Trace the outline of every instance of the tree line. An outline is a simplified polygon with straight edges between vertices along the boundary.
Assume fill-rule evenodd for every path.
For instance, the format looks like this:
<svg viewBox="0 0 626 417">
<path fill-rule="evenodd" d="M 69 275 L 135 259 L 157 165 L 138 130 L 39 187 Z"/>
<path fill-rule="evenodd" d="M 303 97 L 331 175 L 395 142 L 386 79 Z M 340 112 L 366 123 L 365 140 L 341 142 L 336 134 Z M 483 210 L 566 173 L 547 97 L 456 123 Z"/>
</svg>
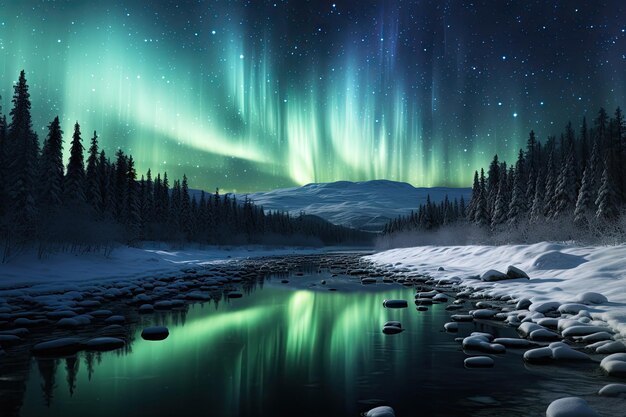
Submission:
<svg viewBox="0 0 626 417">
<path fill-rule="evenodd" d="M 525 149 L 520 149 L 515 163 L 510 165 L 494 156 L 485 173 L 484 167 L 474 173 L 472 197 L 464 213 L 454 218 L 456 222 L 468 222 L 492 233 L 523 228 L 530 231 L 534 225 L 544 226 L 557 223 L 574 225 L 578 230 L 601 231 L 617 224 L 626 204 L 626 126 L 621 108 L 617 108 L 611 118 L 605 109 L 600 108 L 590 127 L 584 117 L 577 133 L 569 121 L 559 136 L 549 136 L 544 143 L 538 140 L 534 131 L 530 132 Z M 428 230 L 448 223 L 441 214 L 447 203 L 443 202 L 440 206 L 429 210 L 422 206 L 415 214 L 389 222 L 386 233 L 411 230 Z M 436 222 L 418 220 L 428 211 L 435 213 Z"/>
<path fill-rule="evenodd" d="M 119 148 L 112 159 L 100 148 L 97 133 L 93 132 L 88 149 L 84 148 L 80 124 L 76 122 L 72 133 L 68 164 L 63 166 L 63 134 L 58 116 L 48 125 L 48 132 L 41 145 L 32 127 L 30 94 L 24 71 L 20 72 L 19 81 L 15 84 L 9 123 L 0 107 L 0 234 L 4 247 L 1 259 L 7 259 L 12 248 L 37 243 L 41 251 L 59 247 L 86 250 L 100 249 L 115 242 L 134 244 L 146 240 L 232 244 L 260 243 L 293 244 L 331 244 L 369 239 L 364 233 L 328 223 L 312 216 L 294 216 L 281 212 L 266 212 L 246 198 L 239 202 L 235 196 L 205 193 L 190 193 L 187 176 L 170 181 L 166 172 L 154 174 L 149 170 L 138 178 L 134 159 Z"/>
</svg>

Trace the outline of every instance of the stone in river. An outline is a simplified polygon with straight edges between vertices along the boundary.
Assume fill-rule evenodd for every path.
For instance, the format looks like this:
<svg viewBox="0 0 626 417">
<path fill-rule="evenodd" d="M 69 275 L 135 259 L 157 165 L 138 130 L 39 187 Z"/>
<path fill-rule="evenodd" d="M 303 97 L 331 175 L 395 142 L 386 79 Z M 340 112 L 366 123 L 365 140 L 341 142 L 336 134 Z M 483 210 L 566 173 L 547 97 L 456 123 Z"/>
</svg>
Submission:
<svg viewBox="0 0 626 417">
<path fill-rule="evenodd" d="M 394 326 L 384 326 L 382 332 L 387 335 L 391 335 L 395 334 L 400 333 L 404 330 L 400 327 Z"/>
<path fill-rule="evenodd" d="M 87 350 L 98 351 L 105 351 L 114 350 L 125 346 L 125 341 L 121 339 L 112 337 L 97 337 L 86 342 L 84 345 Z"/>
<path fill-rule="evenodd" d="M 494 366 L 494 361 L 492 358 L 485 356 L 475 356 L 464 359 L 464 363 L 465 367 L 470 368 L 489 368 Z"/>
<path fill-rule="evenodd" d="M 169 335 L 169 331 L 166 327 L 162 326 L 154 326 L 152 327 L 148 327 L 143 330 L 141 335 L 144 340 L 157 341 L 166 339 Z"/>
<path fill-rule="evenodd" d="M 395 417 L 395 413 L 393 409 L 391 407 L 387 406 L 380 406 L 375 408 L 368 411 L 365 415 L 365 417 Z"/>
<path fill-rule="evenodd" d="M 408 304 L 406 300 L 403 300 L 394 299 L 390 300 L 384 300 L 383 302 L 383 306 L 387 308 L 404 308 L 408 307 Z"/>
<path fill-rule="evenodd" d="M 45 356 L 68 355 L 78 352 L 81 348 L 80 338 L 68 337 L 64 338 L 56 339 L 36 344 L 33 348 L 33 353 L 37 356 Z"/>
<path fill-rule="evenodd" d="M 549 405 L 546 411 L 546 417 L 600 417 L 588 404 L 584 399 L 577 397 L 565 397 L 554 401 Z"/>
</svg>

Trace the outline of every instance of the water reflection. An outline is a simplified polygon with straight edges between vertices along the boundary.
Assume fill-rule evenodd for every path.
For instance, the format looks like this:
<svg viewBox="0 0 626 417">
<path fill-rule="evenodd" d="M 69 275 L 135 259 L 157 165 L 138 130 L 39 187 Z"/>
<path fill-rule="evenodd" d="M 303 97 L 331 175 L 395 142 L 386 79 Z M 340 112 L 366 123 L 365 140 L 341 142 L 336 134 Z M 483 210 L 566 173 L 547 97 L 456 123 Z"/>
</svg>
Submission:
<svg viewBox="0 0 626 417">
<path fill-rule="evenodd" d="M 496 358 L 496 368 L 492 370 L 465 370 L 462 365 L 464 356 L 451 336 L 440 331 L 448 315 L 440 305 L 432 306 L 427 312 L 419 313 L 413 308 L 394 310 L 382 308 L 382 300 L 388 298 L 412 299 L 413 291 L 395 284 L 382 284 L 359 291 L 330 292 L 325 288 L 298 289 L 274 279 L 240 299 L 193 305 L 185 312 L 144 316 L 131 335 L 132 349 L 102 353 L 83 353 L 71 358 L 33 360 L 21 412 L 21 416 L 109 416 L 142 415 L 279 416 L 283 415 L 316 416 L 354 416 L 380 402 L 390 403 L 400 415 L 414 415 L 418 410 L 425 415 L 525 415 L 545 412 L 545 404 L 517 398 L 515 387 L 534 386 L 557 377 L 543 372 L 538 376 L 525 368 L 519 354 L 514 352 Z M 170 337 L 162 342 L 143 341 L 139 335 L 143 326 L 162 323 L 170 328 Z M 400 320 L 407 331 L 391 337 L 381 333 L 382 324 L 389 320 Z M 562 389 L 557 385 L 542 392 L 546 401 Z M 484 328 L 501 336 L 510 336 L 511 329 Z M 462 335 L 476 329 L 468 324 L 460 330 Z M 517 375 L 513 384 L 510 375 Z"/>
</svg>

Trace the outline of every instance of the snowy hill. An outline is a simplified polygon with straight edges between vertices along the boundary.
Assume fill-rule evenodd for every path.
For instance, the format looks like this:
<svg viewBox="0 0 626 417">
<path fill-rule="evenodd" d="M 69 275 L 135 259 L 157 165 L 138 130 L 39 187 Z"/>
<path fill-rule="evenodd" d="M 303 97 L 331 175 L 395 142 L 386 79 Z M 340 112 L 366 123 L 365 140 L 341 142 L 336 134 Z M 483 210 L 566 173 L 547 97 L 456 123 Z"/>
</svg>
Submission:
<svg viewBox="0 0 626 417">
<path fill-rule="evenodd" d="M 463 196 L 468 203 L 472 189 L 439 187 L 431 188 L 417 188 L 407 183 L 384 180 L 375 180 L 363 182 L 354 182 L 342 181 L 330 183 L 312 183 L 304 186 L 247 194 L 251 200 L 269 210 L 285 210 L 295 215 L 303 211 L 307 214 L 316 215 L 333 223 L 368 231 L 381 231 L 388 221 L 398 216 L 407 214 L 426 201 L 428 194 L 433 202 L 444 200 L 446 193 L 451 200 Z M 241 194 L 238 198 L 245 197 Z"/>
</svg>

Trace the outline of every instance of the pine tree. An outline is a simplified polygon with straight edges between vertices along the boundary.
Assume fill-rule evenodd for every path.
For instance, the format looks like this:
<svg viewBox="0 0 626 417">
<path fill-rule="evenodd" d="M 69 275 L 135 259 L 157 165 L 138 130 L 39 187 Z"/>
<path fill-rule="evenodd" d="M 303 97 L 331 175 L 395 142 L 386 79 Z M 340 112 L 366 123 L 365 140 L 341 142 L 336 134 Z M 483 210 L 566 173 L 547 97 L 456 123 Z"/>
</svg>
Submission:
<svg viewBox="0 0 626 417">
<path fill-rule="evenodd" d="M 500 165 L 498 161 L 498 157 L 496 153 L 489 166 L 487 181 L 487 202 L 489 215 L 491 216 L 494 210 L 495 206 L 496 199 L 498 192 L 499 188 L 500 170 Z"/>
<path fill-rule="evenodd" d="M 611 221 L 617 218 L 619 214 L 617 198 L 615 186 L 610 174 L 608 167 L 605 167 L 603 173 L 601 184 L 595 203 L 597 207 L 596 216 L 599 220 Z"/>
<path fill-rule="evenodd" d="M 38 168 L 38 157 L 39 149 L 37 136 L 32 129 L 30 96 L 24 70 L 21 70 L 18 82 L 14 87 L 13 107 L 10 113 L 12 120 L 8 128 L 5 152 L 8 164 L 6 181 L 8 185 L 8 212 L 11 218 L 11 225 L 16 234 L 23 239 L 28 239 L 34 236 L 35 230 L 35 221 L 37 214 L 35 197 Z"/>
<path fill-rule="evenodd" d="M 587 224 L 590 214 L 595 211 L 592 183 L 593 184 L 592 167 L 588 165 L 583 174 L 581 187 L 577 198 L 574 216 L 574 221 L 576 225 L 583 226 Z"/>
<path fill-rule="evenodd" d="M 554 152 L 552 149 L 548 158 L 548 163 L 546 171 L 545 180 L 545 185 L 543 199 L 544 203 L 543 214 L 546 217 L 551 217 L 553 208 L 551 203 L 554 196 L 556 184 L 555 173 L 554 156 Z"/>
<path fill-rule="evenodd" d="M 556 218 L 570 213 L 574 210 L 576 202 L 576 175 L 574 169 L 575 162 L 574 159 L 574 143 L 571 141 L 565 162 L 562 167 L 556 184 L 554 196 L 552 203 L 553 209 L 552 216 Z"/>
<path fill-rule="evenodd" d="M 472 195 L 469 203 L 467 209 L 467 215 L 468 221 L 473 222 L 475 221 L 476 213 L 476 208 L 480 193 L 480 187 L 478 171 L 475 171 L 474 176 L 472 191 Z"/>
<path fill-rule="evenodd" d="M 476 211 L 475 218 L 474 222 L 480 226 L 484 227 L 489 225 L 490 223 L 487 204 L 487 193 L 485 181 L 484 170 L 481 168 L 480 181 L 479 197 L 476 206 Z"/>
<path fill-rule="evenodd" d="M 136 181 L 137 175 L 133 158 L 131 154 L 127 161 L 126 184 L 126 215 L 125 219 L 130 240 L 134 240 L 138 237 L 140 229 L 140 217 L 139 208 L 138 193 Z"/>
<path fill-rule="evenodd" d="M 530 214 L 529 218 L 531 223 L 535 223 L 540 221 L 544 216 L 544 211 L 545 203 L 544 199 L 545 191 L 545 179 L 540 175 L 538 175 L 535 182 L 534 193 Z"/>
<path fill-rule="evenodd" d="M 515 169 L 515 172 L 513 180 L 513 186 L 508 214 L 508 222 L 511 224 L 515 224 L 522 220 L 528 211 L 528 203 L 526 200 L 526 196 L 524 168 L 524 164 L 525 164 L 523 151 L 520 149 Z"/>
<path fill-rule="evenodd" d="M 529 134 L 529 138 L 528 138 L 526 151 L 525 155 L 526 167 L 527 172 L 534 172 L 538 169 L 538 165 L 539 161 L 538 162 L 537 142 L 535 133 L 532 129 Z"/>
<path fill-rule="evenodd" d="M 2 219 L 6 211 L 6 207 L 8 199 L 7 183 L 6 179 L 8 174 L 6 170 L 8 164 L 8 160 L 6 153 L 7 145 L 6 147 L 7 133 L 6 118 L 2 113 L 2 108 L 0 104 L 0 231 L 2 224 Z M 0 102 L 1 104 L 1 95 L 0 97 Z"/>
<path fill-rule="evenodd" d="M 49 131 L 42 150 L 39 168 L 39 195 L 38 199 L 39 205 L 43 212 L 47 215 L 61 206 L 63 199 L 63 190 L 64 172 L 62 150 L 62 132 L 58 115 L 48 126 Z"/>
<path fill-rule="evenodd" d="M 188 180 L 186 176 L 187 175 L 183 175 L 182 186 L 181 184 L 180 209 L 180 224 L 181 228 L 188 238 L 190 237 L 192 229 L 192 218 L 190 197 L 188 187 Z"/>
<path fill-rule="evenodd" d="M 115 172 L 111 168 L 105 152 L 103 149 L 99 154 L 99 160 L 97 165 L 98 171 L 98 194 L 100 198 L 97 207 L 97 213 L 99 216 L 104 218 L 113 215 L 113 205 L 112 176 L 110 175 L 110 171 Z"/>
<path fill-rule="evenodd" d="M 86 201 L 85 194 L 85 172 L 83 154 L 84 146 L 83 148 L 80 129 L 80 127 L 77 121 L 74 126 L 74 131 L 70 147 L 70 156 L 65 177 L 64 190 L 65 201 L 71 204 L 82 203 Z"/>
<path fill-rule="evenodd" d="M 127 220 L 129 203 L 128 200 L 128 159 L 121 149 L 116 152 L 115 173 L 114 180 L 112 186 L 114 193 L 112 200 L 114 205 L 114 216 L 117 221 L 122 224 L 126 224 Z"/>
<path fill-rule="evenodd" d="M 506 169 L 501 172 L 502 173 L 498 187 L 498 190 L 494 212 L 491 219 L 491 225 L 492 229 L 498 228 L 497 226 L 506 222 L 508 214 L 509 209 L 510 197 L 510 192 L 508 188 L 508 175 Z"/>
<path fill-rule="evenodd" d="M 94 131 L 89 150 L 89 155 L 87 160 L 86 175 L 86 197 L 87 201 L 96 213 L 100 215 L 100 205 L 102 198 L 100 194 L 100 179 L 99 177 L 100 171 L 98 166 L 99 160 L 98 137 L 96 131 Z"/>
</svg>

